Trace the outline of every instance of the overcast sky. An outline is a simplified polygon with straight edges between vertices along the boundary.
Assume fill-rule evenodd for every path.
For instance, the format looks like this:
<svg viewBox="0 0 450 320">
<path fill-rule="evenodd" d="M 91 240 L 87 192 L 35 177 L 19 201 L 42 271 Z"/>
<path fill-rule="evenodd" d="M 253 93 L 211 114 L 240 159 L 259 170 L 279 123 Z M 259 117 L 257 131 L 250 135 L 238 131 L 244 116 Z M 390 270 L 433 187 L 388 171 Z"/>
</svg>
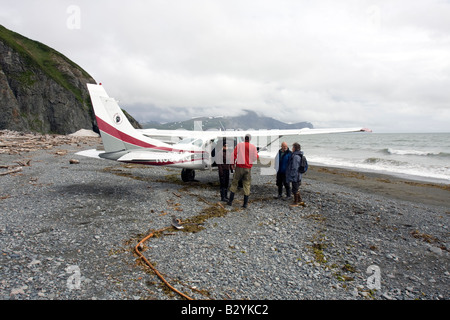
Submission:
<svg viewBox="0 0 450 320">
<path fill-rule="evenodd" d="M 247 108 L 286 122 L 310 121 L 316 128 L 358 126 L 368 127 L 377 132 L 450 132 L 450 0 L 388 0 L 382 1 L 308 0 L 235 0 L 141 0 L 88 0 L 84 1 L 70 0 L 0 0 L 0 24 L 27 37 L 44 43 L 59 51 L 82 67 L 98 82 L 102 83 L 109 95 L 119 100 L 122 107 L 139 120 L 175 121 L 197 116 L 237 115 Z"/>
</svg>

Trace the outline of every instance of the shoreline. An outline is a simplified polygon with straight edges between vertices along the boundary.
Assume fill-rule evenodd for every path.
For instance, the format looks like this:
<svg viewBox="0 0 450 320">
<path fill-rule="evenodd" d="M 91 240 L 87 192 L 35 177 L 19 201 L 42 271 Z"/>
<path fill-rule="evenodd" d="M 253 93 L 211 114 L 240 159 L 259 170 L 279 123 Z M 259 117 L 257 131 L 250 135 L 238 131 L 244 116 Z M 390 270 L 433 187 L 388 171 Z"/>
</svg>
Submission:
<svg viewBox="0 0 450 320">
<path fill-rule="evenodd" d="M 407 201 L 450 208 L 450 184 L 435 183 L 424 180 L 408 179 L 385 173 L 368 172 L 343 168 L 315 165 L 310 165 L 308 171 L 304 177 L 304 181 L 311 179 L 346 186 L 364 192 L 373 193 L 390 198 Z"/>
<path fill-rule="evenodd" d="M 406 173 L 395 172 L 386 170 L 379 170 L 364 168 L 360 168 L 345 166 L 330 165 L 321 163 L 312 163 L 311 165 L 320 167 L 335 168 L 350 171 L 355 171 L 363 173 L 379 175 L 392 177 L 400 179 L 422 183 L 441 185 L 450 185 L 450 180 L 424 176 L 410 174 Z"/>
</svg>

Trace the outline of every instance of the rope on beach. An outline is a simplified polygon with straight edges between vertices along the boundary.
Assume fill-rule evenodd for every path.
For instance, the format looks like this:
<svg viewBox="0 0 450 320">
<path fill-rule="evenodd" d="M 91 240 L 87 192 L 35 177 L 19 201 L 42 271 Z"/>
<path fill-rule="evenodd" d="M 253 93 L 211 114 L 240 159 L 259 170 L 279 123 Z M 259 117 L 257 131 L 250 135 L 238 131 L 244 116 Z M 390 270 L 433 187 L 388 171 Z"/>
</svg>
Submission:
<svg viewBox="0 0 450 320">
<path fill-rule="evenodd" d="M 162 232 L 173 227 L 168 227 L 155 231 L 152 232 L 144 238 L 137 244 L 135 248 L 135 252 L 139 255 L 141 259 L 145 261 L 145 262 L 155 273 L 163 282 L 165 285 L 173 291 L 185 298 L 189 300 L 194 300 L 194 299 L 181 292 L 172 286 L 146 258 L 140 251 L 139 248 L 141 247 L 143 243 L 149 239 L 154 236 L 154 234 L 158 232 Z"/>
</svg>

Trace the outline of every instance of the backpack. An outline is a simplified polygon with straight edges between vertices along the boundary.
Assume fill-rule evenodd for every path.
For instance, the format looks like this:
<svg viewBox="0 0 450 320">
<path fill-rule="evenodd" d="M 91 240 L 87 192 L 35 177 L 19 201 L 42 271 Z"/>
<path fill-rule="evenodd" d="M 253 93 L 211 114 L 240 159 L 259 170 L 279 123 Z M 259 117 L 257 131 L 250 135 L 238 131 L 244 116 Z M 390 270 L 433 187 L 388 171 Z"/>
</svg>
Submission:
<svg viewBox="0 0 450 320">
<path fill-rule="evenodd" d="M 304 174 L 308 169 L 308 163 L 306 158 L 303 154 L 301 157 L 299 169 L 299 173 Z"/>
</svg>

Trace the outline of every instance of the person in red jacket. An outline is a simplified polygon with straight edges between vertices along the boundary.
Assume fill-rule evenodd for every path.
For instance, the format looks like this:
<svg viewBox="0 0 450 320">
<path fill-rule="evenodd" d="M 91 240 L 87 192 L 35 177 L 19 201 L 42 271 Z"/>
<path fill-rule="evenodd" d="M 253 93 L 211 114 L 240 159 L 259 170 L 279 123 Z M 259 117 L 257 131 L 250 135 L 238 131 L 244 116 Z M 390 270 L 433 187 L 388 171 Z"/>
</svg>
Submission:
<svg viewBox="0 0 450 320">
<path fill-rule="evenodd" d="M 250 192 L 251 182 L 251 171 L 253 164 L 259 157 L 256 146 L 250 143 L 251 137 L 248 133 L 245 137 L 245 142 L 242 142 L 237 145 L 234 151 L 234 155 L 235 171 L 233 177 L 232 183 L 230 188 L 230 192 L 228 204 L 231 206 L 234 198 L 234 195 L 237 191 L 239 180 L 242 180 L 243 185 L 244 197 L 244 202 L 243 207 L 247 209 Z"/>
</svg>

